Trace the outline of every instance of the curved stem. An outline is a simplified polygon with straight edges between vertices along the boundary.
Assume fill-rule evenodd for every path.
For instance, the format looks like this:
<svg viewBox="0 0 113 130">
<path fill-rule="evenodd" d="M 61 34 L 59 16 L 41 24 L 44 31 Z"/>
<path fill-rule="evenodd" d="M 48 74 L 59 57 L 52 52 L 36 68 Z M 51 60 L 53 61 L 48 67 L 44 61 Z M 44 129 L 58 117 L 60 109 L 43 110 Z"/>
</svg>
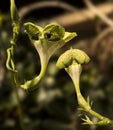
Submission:
<svg viewBox="0 0 113 130">
<path fill-rule="evenodd" d="M 71 66 L 67 69 L 66 70 L 72 79 L 73 83 L 74 83 L 75 89 L 77 96 L 78 103 L 79 105 L 82 109 L 84 111 L 97 118 L 98 119 L 100 120 L 96 123 L 96 125 L 109 125 L 113 126 L 113 121 L 106 117 L 105 117 L 91 109 L 91 106 L 89 102 L 85 100 L 85 99 L 82 95 L 80 89 L 79 81 L 80 79 L 80 74 L 82 69 L 80 64 L 75 64 Z M 94 124 L 95 126 L 95 123 L 91 122 Z"/>
<path fill-rule="evenodd" d="M 85 3 L 87 7 L 91 10 L 105 22 L 108 26 L 113 27 L 113 21 L 105 15 L 100 11 L 92 4 L 90 0 L 84 0 Z"/>
<path fill-rule="evenodd" d="M 75 81 L 73 81 L 75 88 L 77 96 L 78 103 L 79 105 L 83 110 L 84 111 L 95 117 L 101 121 L 97 122 L 97 125 L 109 125 L 113 126 L 113 121 L 106 117 L 105 117 L 91 109 L 91 107 L 89 103 L 85 100 L 80 91 L 79 80 L 79 78 L 77 82 Z"/>
<path fill-rule="evenodd" d="M 64 2 L 58 1 L 50 1 L 52 2 L 46 1 L 42 1 L 40 2 L 36 2 L 32 4 L 28 5 L 24 7 L 19 10 L 19 14 L 21 19 L 25 17 L 28 13 L 34 10 L 37 10 L 41 8 L 52 7 L 59 7 L 65 10 L 70 11 L 76 11 L 75 7 Z"/>
<path fill-rule="evenodd" d="M 31 80 L 25 82 L 25 84 L 20 85 L 20 87 L 25 89 L 28 90 L 26 89 L 31 90 L 32 90 L 36 89 L 38 84 L 41 80 L 45 74 L 48 62 L 47 58 L 48 59 L 49 58 L 44 57 L 46 56 L 40 55 L 41 66 L 41 70 L 38 76 L 37 76 Z"/>
<path fill-rule="evenodd" d="M 76 93 L 77 94 L 77 98 L 79 106 L 87 111 L 88 111 L 92 108 L 90 106 L 86 101 L 82 95 L 80 89 L 79 83 L 81 70 L 81 68 L 82 70 L 81 65 L 75 65 L 70 67 L 73 69 L 71 70 L 72 72 L 70 76 L 72 77 L 72 80 L 74 84 Z"/>
<path fill-rule="evenodd" d="M 11 71 L 12 73 L 11 72 L 12 76 L 12 80 L 10 81 L 13 81 L 13 86 L 15 87 L 13 87 L 16 97 L 17 101 L 17 105 L 19 114 L 19 121 L 21 129 L 21 130 L 25 130 L 24 122 L 23 120 L 22 107 L 21 105 L 19 96 L 17 88 L 18 86 L 17 75 L 17 71 L 15 65 L 14 54 L 16 42 L 18 38 L 20 28 L 19 19 L 18 12 L 15 4 L 15 0 L 10 0 L 10 11 L 12 23 L 13 29 L 13 36 L 10 42 L 11 46 L 8 50 L 10 50 L 10 52 L 6 51 L 8 52 L 8 57 L 6 63 L 6 65 L 7 69 Z"/>
<path fill-rule="evenodd" d="M 99 114 L 91 109 L 90 105 L 89 105 L 82 95 L 80 91 L 79 80 L 77 84 L 77 82 L 74 82 L 74 84 L 77 96 L 78 104 L 79 104 L 82 109 L 83 107 L 83 110 L 94 116 L 100 120 L 103 120 L 104 117 Z"/>
</svg>

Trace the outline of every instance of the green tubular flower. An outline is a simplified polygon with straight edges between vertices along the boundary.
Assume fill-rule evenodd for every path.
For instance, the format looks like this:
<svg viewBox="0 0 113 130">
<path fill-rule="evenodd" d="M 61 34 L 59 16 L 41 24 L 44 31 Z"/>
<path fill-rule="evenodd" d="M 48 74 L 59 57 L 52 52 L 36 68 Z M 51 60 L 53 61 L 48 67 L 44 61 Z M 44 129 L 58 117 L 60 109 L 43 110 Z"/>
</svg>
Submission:
<svg viewBox="0 0 113 130">
<path fill-rule="evenodd" d="M 29 81 L 25 82 L 25 84 L 21 85 L 22 88 L 27 89 L 33 89 L 37 87 L 37 85 L 44 75 L 47 67 L 48 62 L 50 58 L 56 50 L 60 49 L 61 47 L 65 45 L 65 43 L 69 41 L 76 36 L 76 33 L 65 32 L 65 29 L 59 25 L 57 24 L 50 24 L 46 26 L 43 28 L 34 24 L 30 22 L 26 23 L 25 24 L 25 31 L 28 35 L 33 44 L 37 51 L 40 57 L 41 65 L 41 70 L 39 75 L 33 79 Z"/>
<path fill-rule="evenodd" d="M 89 56 L 83 51 L 78 49 L 72 49 L 71 47 L 71 49 L 62 54 L 59 58 L 56 64 L 56 65 L 59 69 L 63 69 L 64 68 L 68 73 L 72 79 L 75 84 L 77 83 L 78 84 L 80 76 L 82 69 L 82 68 L 81 64 L 88 63 L 90 60 Z"/>
<path fill-rule="evenodd" d="M 63 69 L 64 68 L 71 78 L 74 84 L 78 102 L 80 108 L 82 108 L 82 110 L 97 118 L 99 121 L 96 123 L 94 123 L 94 122 L 90 120 L 88 116 L 84 116 L 87 118 L 83 119 L 84 123 L 82 124 L 97 125 L 111 125 L 111 126 L 113 125 L 113 121 L 103 116 L 91 109 L 90 99 L 85 100 L 81 93 L 80 88 L 79 82 L 80 78 L 80 76 L 82 69 L 82 64 L 87 63 L 91 60 L 90 59 L 88 55 L 84 52 L 78 49 L 70 49 L 60 56 L 56 64 L 57 67 L 61 69 Z"/>
<path fill-rule="evenodd" d="M 56 66 L 61 69 L 63 69 L 64 68 L 71 78 L 74 84 L 76 93 L 77 95 L 78 102 L 81 108 L 83 108 L 87 111 L 89 111 L 91 109 L 90 105 L 86 102 L 82 95 L 80 91 L 79 83 L 81 71 L 82 71 L 82 67 L 81 64 L 88 63 L 90 60 L 89 56 L 84 52 L 82 50 L 76 49 L 72 49 L 71 47 L 71 49 L 67 51 L 59 57 L 58 62 L 57 60 Z"/>
</svg>

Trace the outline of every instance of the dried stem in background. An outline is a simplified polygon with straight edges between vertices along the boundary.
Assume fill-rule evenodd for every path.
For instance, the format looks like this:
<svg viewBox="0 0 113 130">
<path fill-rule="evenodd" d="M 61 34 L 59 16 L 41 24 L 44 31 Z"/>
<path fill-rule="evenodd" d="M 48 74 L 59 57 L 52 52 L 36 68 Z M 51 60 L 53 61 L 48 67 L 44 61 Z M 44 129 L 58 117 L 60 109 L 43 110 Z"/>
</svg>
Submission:
<svg viewBox="0 0 113 130">
<path fill-rule="evenodd" d="M 19 10 L 19 14 L 21 19 L 25 16 L 30 12 L 34 10 L 41 9 L 39 8 L 52 7 L 58 7 L 68 11 L 75 11 L 76 10 L 75 7 L 64 2 L 58 1 L 44 1 L 42 2 L 36 2 L 32 4 L 28 5 L 24 7 Z"/>
<path fill-rule="evenodd" d="M 105 15 L 99 10 L 94 6 L 90 0 L 84 0 L 84 2 L 88 8 L 98 16 L 100 17 L 98 18 L 101 18 L 108 26 L 113 27 L 113 21 Z"/>
</svg>

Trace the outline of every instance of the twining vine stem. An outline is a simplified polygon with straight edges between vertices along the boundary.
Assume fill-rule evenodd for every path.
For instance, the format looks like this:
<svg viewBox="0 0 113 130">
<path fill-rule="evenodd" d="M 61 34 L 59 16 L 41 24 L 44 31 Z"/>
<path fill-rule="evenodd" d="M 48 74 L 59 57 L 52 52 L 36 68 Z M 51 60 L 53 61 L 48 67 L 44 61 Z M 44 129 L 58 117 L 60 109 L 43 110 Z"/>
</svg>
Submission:
<svg viewBox="0 0 113 130">
<path fill-rule="evenodd" d="M 20 26 L 19 23 L 20 22 L 19 19 L 18 12 L 16 7 L 15 2 L 14 0 L 10 0 L 10 11 L 12 23 L 13 31 L 13 36 L 10 42 L 10 48 L 7 49 L 7 55 L 6 66 L 7 68 L 11 73 L 13 88 L 16 96 L 18 108 L 19 115 L 19 119 L 21 130 L 26 130 L 24 124 L 24 120 L 22 111 L 22 107 L 20 102 L 20 98 L 18 92 L 18 88 L 19 84 L 17 78 L 17 71 L 15 65 L 14 56 L 15 48 L 19 33 Z"/>
</svg>

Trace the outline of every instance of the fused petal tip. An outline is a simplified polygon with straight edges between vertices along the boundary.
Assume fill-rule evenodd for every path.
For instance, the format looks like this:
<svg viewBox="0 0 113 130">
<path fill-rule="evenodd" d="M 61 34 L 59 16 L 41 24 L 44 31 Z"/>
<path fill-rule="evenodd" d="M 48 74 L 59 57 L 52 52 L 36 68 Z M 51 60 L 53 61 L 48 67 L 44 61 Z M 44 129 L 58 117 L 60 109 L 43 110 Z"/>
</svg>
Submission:
<svg viewBox="0 0 113 130">
<path fill-rule="evenodd" d="M 66 68 L 72 64 L 76 62 L 77 64 L 81 64 L 88 63 L 90 60 L 89 56 L 83 51 L 78 49 L 72 49 L 71 47 L 71 49 L 62 54 L 59 58 L 56 64 L 56 65 L 59 69 Z"/>
</svg>

